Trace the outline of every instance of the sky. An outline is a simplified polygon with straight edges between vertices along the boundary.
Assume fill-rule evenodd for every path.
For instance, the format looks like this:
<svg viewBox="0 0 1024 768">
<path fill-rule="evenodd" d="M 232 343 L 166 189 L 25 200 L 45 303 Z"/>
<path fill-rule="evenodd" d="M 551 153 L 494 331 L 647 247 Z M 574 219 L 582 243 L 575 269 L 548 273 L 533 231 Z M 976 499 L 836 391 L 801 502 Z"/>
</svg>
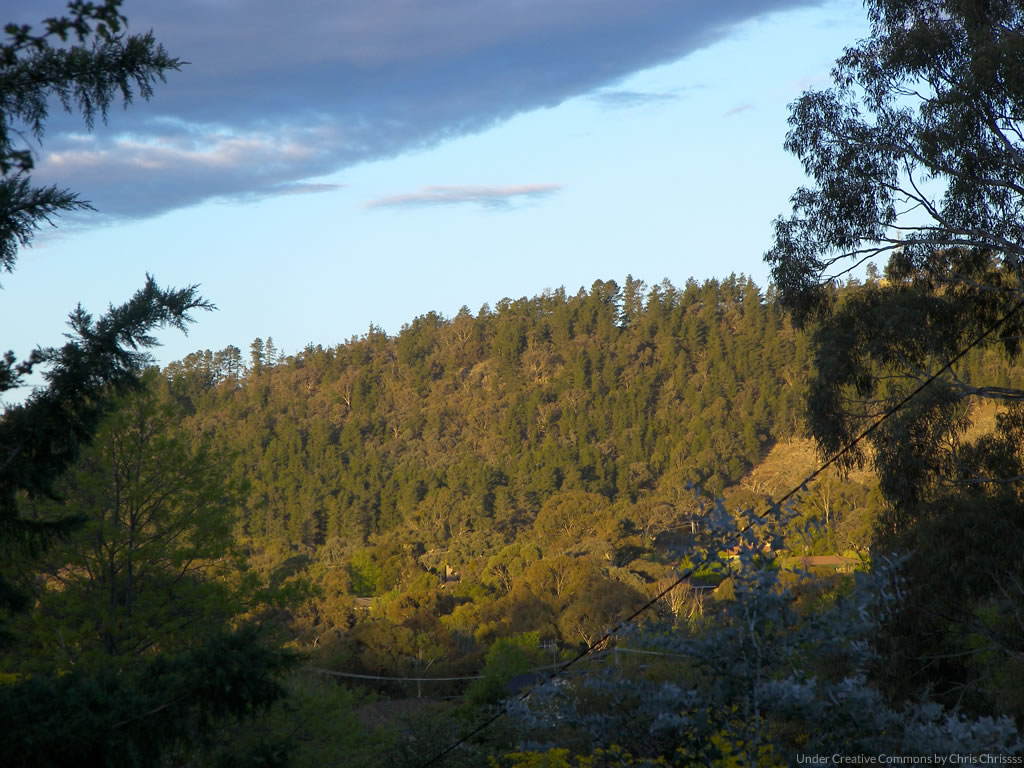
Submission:
<svg viewBox="0 0 1024 768">
<path fill-rule="evenodd" d="M 332 347 L 377 325 L 393 335 L 416 316 L 434 310 L 446 316 L 561 287 L 573 293 L 599 279 L 623 282 L 627 273 L 650 284 L 746 274 L 767 286 L 763 254 L 770 244 L 773 218 L 788 211 L 788 198 L 805 179 L 798 161 L 783 150 L 789 104 L 808 88 L 828 87 L 830 68 L 843 49 L 869 33 L 860 0 L 363 0 L 125 0 L 131 32 L 152 30 L 171 55 L 188 62 L 158 85 L 152 99 L 114 110 L 89 133 L 79 118 L 54 109 L 36 153 L 35 182 L 72 188 L 96 207 L 96 213 L 61 219 L 21 252 L 14 273 L 0 276 L 0 322 L 7 347 L 23 358 L 35 347 L 61 344 L 67 315 L 78 303 L 96 314 L 128 298 L 151 272 L 162 286 L 197 284 L 218 311 L 199 315 L 188 336 L 164 330 L 154 357 L 162 365 L 200 349 L 248 348 L 254 337 L 269 337 L 288 355 L 312 343 Z M 8 0 L 3 21 L 31 23 L 55 12 L 38 0 Z"/>
</svg>

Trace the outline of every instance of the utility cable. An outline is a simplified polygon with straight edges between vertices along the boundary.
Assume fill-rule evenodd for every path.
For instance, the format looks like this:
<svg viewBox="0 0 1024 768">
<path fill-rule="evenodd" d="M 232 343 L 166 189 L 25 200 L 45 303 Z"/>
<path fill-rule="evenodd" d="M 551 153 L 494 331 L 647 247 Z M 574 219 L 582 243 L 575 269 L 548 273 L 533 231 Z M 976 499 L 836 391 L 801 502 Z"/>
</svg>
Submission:
<svg viewBox="0 0 1024 768">
<path fill-rule="evenodd" d="M 373 680 L 395 681 L 408 682 L 427 682 L 458 681 L 482 679 L 483 675 L 448 677 L 400 677 L 382 676 L 336 671 L 318 667 L 306 667 L 304 669 L 322 674 L 340 677 Z"/>
<path fill-rule="evenodd" d="M 483 675 L 445 677 L 404 677 L 372 675 L 339 671 L 313 666 L 306 666 L 305 670 L 331 676 L 362 679 L 407 682 L 429 682 L 458 681 L 484 679 Z M 555 664 L 524 670 L 521 674 L 537 673 L 551 670 Z"/>
<path fill-rule="evenodd" d="M 941 376 L 948 371 L 972 349 L 982 342 L 1024 307 L 1023 299 L 916 388 L 884 412 L 875 422 L 865 429 L 794 488 L 773 503 L 765 513 L 775 510 L 802 490 L 810 482 L 852 450 L 883 423 L 904 407 L 916 396 Z M 621 620 L 576 656 L 551 672 L 546 682 L 550 682 L 561 676 L 564 672 L 587 656 L 591 654 L 623 628 L 692 576 L 697 566 L 690 566 L 673 583 L 641 606 L 626 618 Z M 486 729 L 505 714 L 506 709 L 500 709 L 482 723 L 421 765 L 421 768 L 428 768 L 437 764 L 458 747 Z M 538 685 L 519 695 L 518 701 L 524 703 Z M 754 522 L 753 520 L 737 533 L 737 537 L 751 528 Z"/>
</svg>

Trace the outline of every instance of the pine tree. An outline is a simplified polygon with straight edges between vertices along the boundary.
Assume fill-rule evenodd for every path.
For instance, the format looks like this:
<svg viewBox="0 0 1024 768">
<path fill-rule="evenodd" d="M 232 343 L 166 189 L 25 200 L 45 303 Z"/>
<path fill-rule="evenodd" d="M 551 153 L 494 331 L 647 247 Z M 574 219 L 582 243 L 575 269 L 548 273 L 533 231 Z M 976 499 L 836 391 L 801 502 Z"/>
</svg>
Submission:
<svg viewBox="0 0 1024 768">
<path fill-rule="evenodd" d="M 21 520 L 18 513 L 18 494 L 48 494 L 54 479 L 72 463 L 80 446 L 90 440 L 112 397 L 137 385 L 137 372 L 150 360 L 143 350 L 156 343 L 150 331 L 168 325 L 184 330 L 191 310 L 212 308 L 193 288 L 162 290 L 148 275 L 146 285 L 129 302 L 96 319 L 79 306 L 70 316 L 71 340 L 60 348 L 36 349 L 27 360 L 19 361 L 8 351 L 0 364 L 0 394 L 18 387 L 36 367 L 45 367 L 46 387 L 37 390 L 21 405 L 7 408 L 0 419 L 0 538 L 6 548 L 32 551 L 44 546 L 50 536 L 67 528 L 66 521 L 44 525 Z M 154 82 L 181 65 L 149 36 L 125 36 L 117 0 L 108 0 L 104 4 L 72 3 L 67 16 L 47 19 L 40 33 L 27 26 L 8 25 L 0 56 L 0 267 L 10 273 L 15 265 L 18 249 L 30 242 L 35 231 L 57 213 L 90 207 L 72 192 L 54 187 L 36 187 L 31 184 L 32 149 L 13 144 L 23 124 L 37 140 L 43 135 L 49 101 L 55 97 L 68 111 L 79 111 L 90 128 L 98 115 L 104 120 L 118 93 L 127 105 L 136 90 L 147 99 Z M 0 608 L 14 607 L 18 595 L 0 583 Z M 77 42 L 69 46 L 59 45 L 71 38 Z"/>
<path fill-rule="evenodd" d="M 156 765 L 171 747 L 186 747 L 209 737 L 226 718 L 241 717 L 273 702 L 283 693 L 278 678 L 289 664 L 287 657 L 256 642 L 252 631 L 226 635 L 177 658 L 159 655 L 136 674 L 105 673 L 94 678 L 76 669 L 63 676 L 39 674 L 0 687 L 0 702 L 5 738 L 0 740 L 0 763 L 13 766 L 102 765 Z M 0 395 L 19 386 L 36 367 L 42 367 L 45 383 L 19 405 L 5 409 L 0 417 L 0 567 L 8 567 L 15 553 L 32 555 L 46 548 L 55 535 L 66 535 L 76 522 L 66 517 L 47 523 L 23 519 L 19 511 L 23 498 L 52 496 L 54 484 L 91 440 L 116 397 L 139 387 L 139 373 L 151 361 L 145 350 L 157 343 L 151 332 L 166 325 L 185 331 L 192 310 L 213 308 L 192 286 L 177 290 L 162 289 L 148 274 L 145 285 L 126 303 L 95 319 L 80 306 L 70 314 L 71 338 L 60 348 L 38 349 L 22 362 L 9 351 L 0 361 Z M 39 32 L 29 26 L 7 25 L 0 47 L 0 269 L 12 271 L 19 253 L 40 226 L 62 212 L 88 209 L 90 205 L 66 189 L 32 186 L 31 175 L 34 163 L 31 147 L 14 144 L 23 136 L 41 139 L 52 101 L 82 116 L 89 129 L 118 99 L 128 105 L 136 94 L 149 99 L 154 84 L 180 65 L 150 35 L 126 35 L 119 0 L 96 3 L 77 0 L 69 3 L 67 15 L 45 19 Z M 25 605 L 7 580 L 0 580 L 0 616 Z"/>
<path fill-rule="evenodd" d="M 266 358 L 264 343 L 261 337 L 256 337 L 250 345 L 250 373 L 257 376 L 261 374 Z"/>
</svg>

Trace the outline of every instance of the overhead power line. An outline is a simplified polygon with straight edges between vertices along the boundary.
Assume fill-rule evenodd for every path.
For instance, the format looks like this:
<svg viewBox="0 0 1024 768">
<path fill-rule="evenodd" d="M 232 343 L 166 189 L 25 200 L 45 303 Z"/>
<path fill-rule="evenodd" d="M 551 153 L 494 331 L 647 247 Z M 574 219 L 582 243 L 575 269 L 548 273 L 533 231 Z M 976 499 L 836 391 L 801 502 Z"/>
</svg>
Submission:
<svg viewBox="0 0 1024 768">
<path fill-rule="evenodd" d="M 414 682 L 427 682 L 458 681 L 482 679 L 483 675 L 448 677 L 401 677 L 370 675 L 337 671 L 316 667 L 306 667 L 306 669 L 323 674 L 340 677 L 376 680 Z"/>
<path fill-rule="evenodd" d="M 323 674 L 340 677 L 375 680 L 406 682 L 433 682 L 456 681 L 483 679 L 485 675 L 442 677 L 404 677 L 372 675 L 332 670 L 313 666 L 306 666 L 306 670 Z M 547 672 L 558 664 L 526 669 L 520 674 Z"/>
</svg>

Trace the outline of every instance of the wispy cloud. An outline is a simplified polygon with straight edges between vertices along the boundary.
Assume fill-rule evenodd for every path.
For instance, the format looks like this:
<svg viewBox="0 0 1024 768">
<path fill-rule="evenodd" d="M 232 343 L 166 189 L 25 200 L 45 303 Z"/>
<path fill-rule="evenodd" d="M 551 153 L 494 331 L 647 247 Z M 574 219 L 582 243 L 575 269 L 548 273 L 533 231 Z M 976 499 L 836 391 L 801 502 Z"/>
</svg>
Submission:
<svg viewBox="0 0 1024 768">
<path fill-rule="evenodd" d="M 414 192 L 380 198 L 366 202 L 363 207 L 370 208 L 399 207 L 404 208 L 473 204 L 492 209 L 507 209 L 512 207 L 514 203 L 526 200 L 547 197 L 561 190 L 564 186 L 557 184 L 524 184 L 501 186 L 473 185 L 436 185 L 426 186 Z"/>
<path fill-rule="evenodd" d="M 37 181 L 69 186 L 109 215 L 141 217 L 219 197 L 257 197 L 364 162 L 477 131 L 523 111 L 549 106 L 605 88 L 596 98 L 607 106 L 636 107 L 662 100 L 666 95 L 615 90 L 613 84 L 636 71 L 680 58 L 728 34 L 735 25 L 755 16 L 824 0 L 719 0 L 713 3 L 685 3 L 674 0 L 446 0 L 418 3 L 407 0 L 248 0 L 243 4 L 235 0 L 135 0 L 125 6 L 133 30 L 152 30 L 170 53 L 191 63 L 158 87 L 152 103 L 137 102 L 127 111 L 112 110 L 109 124 L 83 140 L 80 119 L 54 111 L 37 168 Z M 2 21 L 39 23 L 37 0 L 7 0 Z"/>
<path fill-rule="evenodd" d="M 675 100 L 679 97 L 677 93 L 653 93 L 623 90 L 599 91 L 591 96 L 591 99 L 606 107 L 621 109 L 643 107 L 659 103 Z"/>
<path fill-rule="evenodd" d="M 754 109 L 754 105 L 750 103 L 746 103 L 737 106 L 733 108 L 726 111 L 725 116 L 729 117 L 737 115 Z"/>
</svg>

